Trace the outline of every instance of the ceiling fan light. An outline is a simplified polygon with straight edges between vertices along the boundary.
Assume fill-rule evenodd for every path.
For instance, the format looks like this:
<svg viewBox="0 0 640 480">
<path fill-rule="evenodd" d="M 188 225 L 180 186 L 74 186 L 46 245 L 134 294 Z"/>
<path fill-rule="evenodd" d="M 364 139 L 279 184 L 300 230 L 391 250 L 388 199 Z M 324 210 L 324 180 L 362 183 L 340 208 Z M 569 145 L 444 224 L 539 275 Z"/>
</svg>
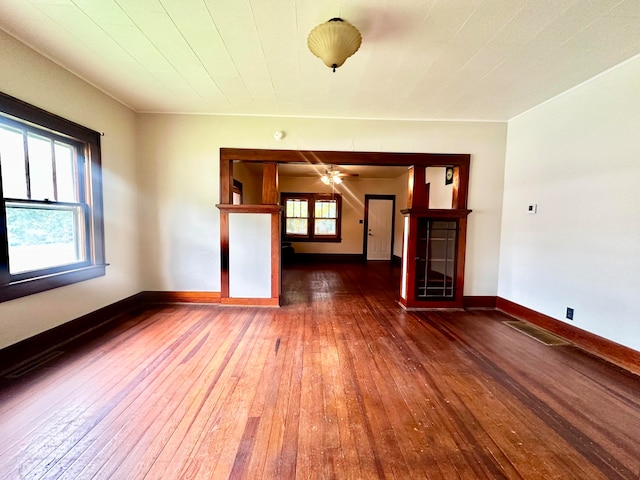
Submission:
<svg viewBox="0 0 640 480">
<path fill-rule="evenodd" d="M 333 182 L 337 185 L 342 183 L 342 179 L 338 175 L 334 175 L 333 178 Z"/>
<path fill-rule="evenodd" d="M 320 179 L 325 185 L 330 185 L 331 181 L 328 176 L 328 175 L 324 174 L 326 175 L 322 175 Z"/>
<path fill-rule="evenodd" d="M 307 41 L 308 46 L 311 52 L 322 60 L 328 67 L 332 68 L 335 73 L 336 68 L 340 67 L 345 61 L 359 49 L 362 39 L 360 32 L 351 24 L 339 18 L 334 18 L 326 22 L 317 26 L 309 33 Z"/>
</svg>

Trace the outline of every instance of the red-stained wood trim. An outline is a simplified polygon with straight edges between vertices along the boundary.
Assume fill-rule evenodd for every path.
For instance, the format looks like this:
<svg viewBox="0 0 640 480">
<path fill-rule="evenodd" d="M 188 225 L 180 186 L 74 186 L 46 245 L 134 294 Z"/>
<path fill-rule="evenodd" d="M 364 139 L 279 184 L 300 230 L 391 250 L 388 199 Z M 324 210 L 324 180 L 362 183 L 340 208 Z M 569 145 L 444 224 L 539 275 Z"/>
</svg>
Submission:
<svg viewBox="0 0 640 480">
<path fill-rule="evenodd" d="M 244 204 L 240 205 L 226 204 L 219 204 L 215 206 L 222 212 L 229 213 L 278 213 L 281 211 L 281 207 L 278 205 L 264 205 L 260 204 L 258 205 Z"/>
<path fill-rule="evenodd" d="M 269 205 L 277 205 L 279 200 L 278 183 L 278 163 L 268 162 L 263 164 L 263 173 L 262 177 L 263 181 L 262 188 L 262 204 Z"/>
<path fill-rule="evenodd" d="M 364 254 L 343 254 L 321 253 L 297 253 L 294 254 L 295 264 L 310 263 L 354 263 L 366 261 Z"/>
<path fill-rule="evenodd" d="M 407 253 L 406 289 L 406 298 L 402 305 L 408 308 L 408 307 L 414 305 L 416 300 L 415 295 L 416 261 L 417 239 L 417 217 L 413 215 L 410 215 L 408 225 L 408 243 L 406 251 Z"/>
<path fill-rule="evenodd" d="M 220 163 L 220 198 L 219 202 L 222 204 L 231 204 L 233 195 L 233 164 L 231 159 L 222 157 L 221 154 Z"/>
<path fill-rule="evenodd" d="M 220 304 L 223 305 L 248 306 L 259 306 L 280 307 L 279 298 L 247 298 L 233 297 L 231 298 L 221 298 Z"/>
<path fill-rule="evenodd" d="M 497 309 L 513 317 L 529 322 L 557 335 L 573 343 L 584 350 L 607 360 L 623 368 L 640 375 L 640 352 L 614 342 L 582 329 L 576 327 L 501 297 L 497 297 L 496 304 Z"/>
<path fill-rule="evenodd" d="M 400 213 L 412 215 L 422 216 L 430 218 L 442 218 L 446 219 L 457 218 L 465 218 L 473 211 L 466 209 L 429 209 L 414 208 L 410 209 L 402 209 Z"/>
<path fill-rule="evenodd" d="M 467 209 L 467 204 L 470 173 L 470 162 L 461 162 L 454 170 L 454 185 L 452 201 L 452 209 Z"/>
<path fill-rule="evenodd" d="M 414 166 L 409 169 L 408 186 L 408 193 L 407 204 L 408 208 L 428 208 L 429 196 L 428 187 L 426 183 L 426 168 L 423 166 Z"/>
<path fill-rule="evenodd" d="M 220 303 L 221 296 L 221 292 L 191 291 L 146 291 L 144 294 L 144 300 L 148 303 L 191 303 L 214 304 Z"/>
<path fill-rule="evenodd" d="M 403 166 L 419 165 L 430 166 L 447 166 L 468 165 L 470 160 L 470 154 L 417 153 L 379 152 L 320 151 L 316 150 L 274 150 L 227 148 L 220 148 L 220 161 L 229 162 L 234 160 L 250 162 L 302 163 L 317 164 L 370 165 Z"/>
<path fill-rule="evenodd" d="M 497 296 L 463 296 L 463 304 L 464 308 L 476 308 L 495 309 Z"/>
<path fill-rule="evenodd" d="M 456 302 L 464 306 L 464 300 L 463 296 L 464 290 L 464 275 L 466 252 L 467 216 L 459 217 L 458 224 L 458 236 L 457 253 L 455 262 L 456 266 Z"/>
</svg>

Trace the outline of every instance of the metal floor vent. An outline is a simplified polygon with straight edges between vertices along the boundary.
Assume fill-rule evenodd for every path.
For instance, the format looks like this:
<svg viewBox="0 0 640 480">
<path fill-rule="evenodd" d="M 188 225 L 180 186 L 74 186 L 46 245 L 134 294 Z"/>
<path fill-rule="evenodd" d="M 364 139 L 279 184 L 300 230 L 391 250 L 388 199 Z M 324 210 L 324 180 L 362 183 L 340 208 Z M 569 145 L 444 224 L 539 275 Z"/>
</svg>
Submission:
<svg viewBox="0 0 640 480">
<path fill-rule="evenodd" d="M 12 379 L 18 378 L 30 372 L 39 368 L 64 354 L 66 352 L 58 350 L 59 351 L 49 351 L 31 358 L 9 369 L 2 372 L 1 376 Z"/>
<path fill-rule="evenodd" d="M 534 325 L 523 321 L 503 321 L 503 323 L 540 342 L 548 346 L 557 346 L 570 344 L 571 343 Z"/>
</svg>

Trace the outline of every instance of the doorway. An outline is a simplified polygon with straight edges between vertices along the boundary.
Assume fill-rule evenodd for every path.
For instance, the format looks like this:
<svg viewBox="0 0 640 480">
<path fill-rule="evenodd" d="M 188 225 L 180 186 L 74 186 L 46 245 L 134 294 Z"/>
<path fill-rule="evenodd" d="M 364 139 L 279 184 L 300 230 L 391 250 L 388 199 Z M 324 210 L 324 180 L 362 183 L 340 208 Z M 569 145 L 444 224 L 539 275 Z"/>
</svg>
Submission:
<svg viewBox="0 0 640 480">
<path fill-rule="evenodd" d="M 365 203 L 363 253 L 366 260 L 378 260 L 391 261 L 393 253 L 395 214 L 395 195 L 381 195 L 365 194 Z"/>
<path fill-rule="evenodd" d="M 216 205 L 220 212 L 220 289 L 221 303 L 249 305 L 279 305 L 281 290 L 281 207 L 278 203 L 278 167 L 285 164 L 306 164 L 320 169 L 333 165 L 351 165 L 381 167 L 392 166 L 399 167 L 404 166 L 409 167 L 409 176 L 406 209 L 402 211 L 405 225 L 408 219 L 425 212 L 439 214 L 440 210 L 429 210 L 428 193 L 426 188 L 416 189 L 415 185 L 426 185 L 425 171 L 428 166 L 444 166 L 453 168 L 452 212 L 466 215 L 470 160 L 470 154 L 449 154 L 302 150 L 275 150 L 220 148 L 220 203 Z M 240 298 L 230 296 L 229 285 L 231 275 L 246 275 L 248 281 L 252 280 L 249 273 L 237 270 L 230 262 L 230 238 L 233 225 L 229 221 L 233 215 L 271 216 L 270 228 L 261 238 L 269 244 L 271 253 L 269 260 L 271 269 L 270 282 L 271 291 L 269 299 L 254 295 Z M 254 204 L 232 205 L 234 162 L 245 162 L 262 166 L 262 186 L 260 203 Z M 415 277 L 414 270 L 404 269 L 403 273 L 401 295 L 402 300 L 409 281 Z M 234 248 L 247 248 L 244 244 L 256 240 L 240 235 L 234 238 Z M 463 287 L 464 257 L 460 257 L 457 271 L 460 275 L 459 286 Z M 464 238 L 466 224 L 462 224 L 460 236 Z M 408 245 L 415 243 L 415 238 L 407 238 Z M 367 250 L 356 255 L 363 259 Z M 465 241 L 460 241 L 461 248 L 464 252 Z M 404 238 L 397 241 L 402 244 L 406 242 Z M 368 235 L 364 242 L 369 243 Z M 413 268 L 410 261 L 407 266 Z M 368 223 L 365 231 L 368 233 Z"/>
</svg>

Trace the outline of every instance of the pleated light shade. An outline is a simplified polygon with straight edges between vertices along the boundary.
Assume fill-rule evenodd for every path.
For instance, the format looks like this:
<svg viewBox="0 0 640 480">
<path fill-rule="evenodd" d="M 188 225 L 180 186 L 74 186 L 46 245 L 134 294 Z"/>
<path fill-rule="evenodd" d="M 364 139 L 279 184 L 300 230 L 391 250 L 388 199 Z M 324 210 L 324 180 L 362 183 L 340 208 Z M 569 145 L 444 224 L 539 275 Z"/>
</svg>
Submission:
<svg viewBox="0 0 640 480">
<path fill-rule="evenodd" d="M 351 24 L 339 18 L 334 18 L 326 22 L 319 25 L 312 30 L 308 36 L 307 43 L 311 52 L 322 60 L 326 65 L 334 70 L 339 67 L 352 55 L 359 49 L 362 39 L 360 32 Z"/>
</svg>

